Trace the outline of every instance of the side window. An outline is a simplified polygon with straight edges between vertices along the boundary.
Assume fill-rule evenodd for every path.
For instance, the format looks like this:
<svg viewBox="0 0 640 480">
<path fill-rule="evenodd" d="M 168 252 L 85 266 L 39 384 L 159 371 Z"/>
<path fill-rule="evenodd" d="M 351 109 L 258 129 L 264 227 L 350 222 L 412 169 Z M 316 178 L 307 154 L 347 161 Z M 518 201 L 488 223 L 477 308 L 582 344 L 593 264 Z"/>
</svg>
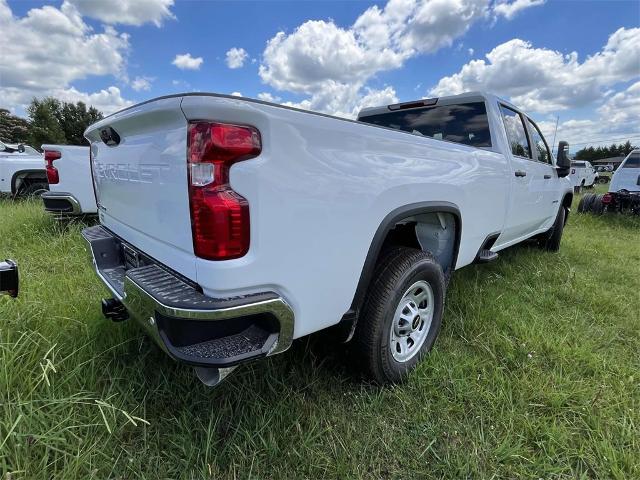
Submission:
<svg viewBox="0 0 640 480">
<path fill-rule="evenodd" d="M 541 162 L 551 164 L 551 155 L 548 147 L 544 138 L 541 133 L 536 124 L 529 119 L 527 119 L 530 130 L 532 134 L 532 142 L 537 154 L 537 160 Z"/>
<path fill-rule="evenodd" d="M 519 113 L 501 104 L 500 107 L 508 139 L 511 149 L 513 155 L 528 158 L 532 158 L 530 145 L 522 119 Z"/>
</svg>

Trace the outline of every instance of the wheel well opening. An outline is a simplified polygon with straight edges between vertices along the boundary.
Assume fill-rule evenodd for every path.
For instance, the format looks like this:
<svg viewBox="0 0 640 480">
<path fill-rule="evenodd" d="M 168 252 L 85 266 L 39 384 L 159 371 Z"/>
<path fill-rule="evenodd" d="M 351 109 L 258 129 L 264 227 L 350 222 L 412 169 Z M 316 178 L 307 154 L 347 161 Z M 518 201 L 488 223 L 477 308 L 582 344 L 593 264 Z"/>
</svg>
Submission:
<svg viewBox="0 0 640 480">
<path fill-rule="evenodd" d="M 48 183 L 47 177 L 45 172 L 37 170 L 38 171 L 27 171 L 17 172 L 14 176 L 12 180 L 12 193 L 15 194 L 19 192 L 33 183 Z"/>
<path fill-rule="evenodd" d="M 458 219 L 452 214 L 443 212 L 431 212 L 411 216 L 399 221 L 388 231 L 378 258 L 391 248 L 400 246 L 419 249 L 430 252 L 434 257 L 445 273 L 449 273 L 454 268 L 455 256 L 457 252 Z"/>
<path fill-rule="evenodd" d="M 569 193 L 565 195 L 563 199 L 562 204 L 565 208 L 570 208 L 572 203 L 573 198 L 573 194 Z"/>
</svg>

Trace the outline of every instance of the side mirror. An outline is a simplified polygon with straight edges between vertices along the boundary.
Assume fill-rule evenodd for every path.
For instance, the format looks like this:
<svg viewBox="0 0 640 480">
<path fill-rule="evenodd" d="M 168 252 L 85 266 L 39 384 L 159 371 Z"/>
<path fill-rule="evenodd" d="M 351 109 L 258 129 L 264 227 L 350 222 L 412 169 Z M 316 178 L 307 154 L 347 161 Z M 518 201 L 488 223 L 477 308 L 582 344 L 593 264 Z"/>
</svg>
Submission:
<svg viewBox="0 0 640 480">
<path fill-rule="evenodd" d="M 571 161 L 568 155 L 569 149 L 569 144 L 565 141 L 560 141 L 558 146 L 558 150 L 556 162 L 556 166 L 558 177 L 565 177 L 570 174 Z"/>
<path fill-rule="evenodd" d="M 19 153 L 23 153 L 25 152 L 25 148 L 23 144 L 19 144 L 18 147 L 18 151 Z"/>
<path fill-rule="evenodd" d="M 10 260 L 0 261 L 0 294 L 7 294 L 14 298 L 18 296 L 19 287 L 18 266 L 14 261 Z"/>
</svg>

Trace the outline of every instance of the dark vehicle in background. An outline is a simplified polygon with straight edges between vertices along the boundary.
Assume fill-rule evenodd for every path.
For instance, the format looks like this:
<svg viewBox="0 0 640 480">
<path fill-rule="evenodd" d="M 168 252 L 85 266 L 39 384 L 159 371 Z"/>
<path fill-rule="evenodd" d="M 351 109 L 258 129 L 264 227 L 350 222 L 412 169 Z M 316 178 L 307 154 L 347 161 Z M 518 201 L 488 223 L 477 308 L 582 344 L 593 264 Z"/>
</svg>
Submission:
<svg viewBox="0 0 640 480">
<path fill-rule="evenodd" d="M 18 267 L 15 261 L 9 260 L 0 261 L 0 295 L 6 294 L 14 298 L 18 296 L 19 288 L 19 282 Z"/>
</svg>

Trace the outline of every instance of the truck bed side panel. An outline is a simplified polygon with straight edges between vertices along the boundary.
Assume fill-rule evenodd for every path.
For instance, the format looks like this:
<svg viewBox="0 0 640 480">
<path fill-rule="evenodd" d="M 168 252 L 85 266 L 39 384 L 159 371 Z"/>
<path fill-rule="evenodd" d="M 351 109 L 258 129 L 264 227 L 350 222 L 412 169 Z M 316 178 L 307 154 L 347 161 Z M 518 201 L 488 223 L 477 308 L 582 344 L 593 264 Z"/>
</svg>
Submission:
<svg viewBox="0 0 640 480">
<path fill-rule="evenodd" d="M 457 267 L 471 263 L 486 236 L 502 230 L 509 193 L 509 166 L 503 154 L 348 121 L 232 98 L 209 96 L 186 96 L 180 105 L 188 119 L 209 119 L 256 126 L 262 134 L 263 152 L 258 158 L 236 164 L 231 169 L 231 186 L 250 201 L 251 243 L 249 254 L 242 258 L 221 263 L 197 259 L 197 281 L 210 296 L 226 296 L 267 289 L 279 292 L 292 304 L 296 315 L 295 338 L 336 323 L 349 308 L 374 234 L 386 215 L 395 209 L 416 202 L 440 201 L 456 204 L 462 214 L 462 238 Z"/>
<path fill-rule="evenodd" d="M 89 147 L 82 146 L 56 145 L 46 144 L 42 146 L 43 150 L 58 150 L 62 155 L 60 159 L 55 160 L 53 164 L 59 173 L 59 183 L 50 185 L 49 190 L 54 193 L 58 192 L 71 193 L 80 204 L 83 213 L 96 213 L 97 209 L 95 199 L 91 173 L 89 153 Z"/>
</svg>

